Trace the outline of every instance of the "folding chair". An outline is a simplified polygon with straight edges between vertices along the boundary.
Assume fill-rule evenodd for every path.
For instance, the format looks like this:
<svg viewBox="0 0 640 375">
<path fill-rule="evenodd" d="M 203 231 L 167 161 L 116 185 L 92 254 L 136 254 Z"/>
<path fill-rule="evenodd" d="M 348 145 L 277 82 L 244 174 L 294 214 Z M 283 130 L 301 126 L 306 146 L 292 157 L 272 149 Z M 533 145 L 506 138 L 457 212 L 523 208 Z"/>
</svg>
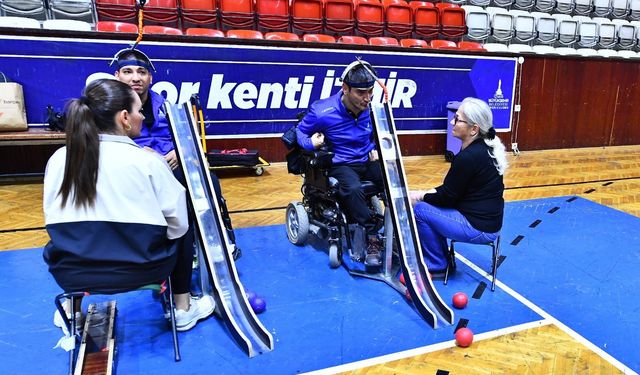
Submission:
<svg viewBox="0 0 640 375">
<path fill-rule="evenodd" d="M 325 0 L 325 31 L 328 35 L 331 33 L 339 35 L 353 35 L 355 28 L 354 3 L 352 0 Z"/>
<path fill-rule="evenodd" d="M 359 34 L 366 37 L 373 36 L 383 36 L 385 25 L 384 13 L 384 9 L 381 3 L 377 0 L 358 0 L 356 6 L 355 10 L 356 28 Z"/>
<path fill-rule="evenodd" d="M 291 26 L 293 32 L 316 33 L 322 32 L 323 28 L 324 4 L 322 0 L 293 0 L 291 7 Z"/>
<path fill-rule="evenodd" d="M 254 29 L 255 25 L 254 4 L 253 0 L 219 0 L 220 23 L 222 30 L 235 29 Z"/>
<path fill-rule="evenodd" d="M 411 37 L 413 30 L 413 13 L 411 8 L 407 2 L 403 0 L 384 0 L 383 4 L 385 12 L 385 18 L 387 23 L 386 32 L 389 36 L 398 37 L 396 38 Z"/>
<path fill-rule="evenodd" d="M 175 306 L 173 297 L 170 276 L 167 280 L 165 289 L 165 283 L 145 285 L 137 289 L 116 291 L 107 293 L 84 291 L 60 293 L 56 296 L 54 302 L 57 309 L 61 316 L 69 334 L 75 340 L 73 348 L 69 352 L 69 374 L 74 374 L 76 355 L 76 351 L 79 341 L 78 333 L 76 327 L 76 320 L 75 307 L 77 299 L 93 294 L 117 294 L 140 290 L 155 290 L 165 295 L 165 302 L 168 302 L 170 322 L 171 323 L 174 354 L 174 360 L 177 362 L 181 360 L 177 332 L 175 314 Z M 62 299 L 69 299 L 71 310 L 70 319 L 67 315 L 62 304 Z"/>
<path fill-rule="evenodd" d="M 96 31 L 105 32 L 109 32 L 132 33 L 138 33 L 138 26 L 134 24 L 130 23 L 121 22 L 113 21 L 98 21 L 96 25 Z"/>
<path fill-rule="evenodd" d="M 490 246 L 492 249 L 492 264 L 491 269 L 492 279 L 491 290 L 495 292 L 495 285 L 497 278 L 497 274 L 498 262 L 500 251 L 500 234 L 496 240 L 491 242 L 480 244 L 481 245 Z M 449 263 L 445 273 L 444 281 L 444 285 L 446 285 L 448 281 L 449 274 L 456 269 L 455 251 L 454 246 L 456 242 L 460 242 L 467 243 L 463 241 L 450 240 L 449 255 Z"/>
<path fill-rule="evenodd" d="M 415 27 L 414 30 L 416 36 L 429 39 L 437 38 L 439 34 L 440 26 L 439 10 L 431 3 L 424 1 L 411 1 L 410 6 L 412 8 Z"/>
<path fill-rule="evenodd" d="M 263 32 L 276 31 L 285 32 L 289 31 L 290 17 L 289 2 L 280 0 L 256 0 L 255 4 L 255 8 L 258 30 Z"/>
<path fill-rule="evenodd" d="M 218 27 L 217 11 L 216 0 L 181 0 L 181 25 L 183 29 L 187 30 L 194 27 L 209 27 L 213 29 Z"/>
</svg>

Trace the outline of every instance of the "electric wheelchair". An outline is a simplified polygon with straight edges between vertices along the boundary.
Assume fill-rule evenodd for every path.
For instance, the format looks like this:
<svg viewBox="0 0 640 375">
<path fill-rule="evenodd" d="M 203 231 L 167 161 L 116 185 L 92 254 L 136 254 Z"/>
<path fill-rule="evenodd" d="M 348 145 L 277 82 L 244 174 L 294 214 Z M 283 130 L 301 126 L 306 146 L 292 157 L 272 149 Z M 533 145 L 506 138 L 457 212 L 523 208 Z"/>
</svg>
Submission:
<svg viewBox="0 0 640 375">
<path fill-rule="evenodd" d="M 338 181 L 328 175 L 333 155 L 327 148 L 311 151 L 307 151 L 299 149 L 294 150 L 296 167 L 291 167 L 293 160 L 289 160 L 289 172 L 303 175 L 302 194 L 302 201 L 294 201 L 289 204 L 286 210 L 286 223 L 287 235 L 290 242 L 296 245 L 304 245 L 312 234 L 328 243 L 329 264 L 333 268 L 340 266 L 343 261 L 343 252 L 347 249 L 350 259 L 356 262 L 363 262 L 366 255 L 366 245 L 364 228 L 354 222 L 347 213 L 342 210 L 338 201 Z M 384 194 L 371 181 L 362 181 L 361 185 L 370 209 L 374 218 L 379 221 L 381 228 L 384 218 Z"/>
</svg>

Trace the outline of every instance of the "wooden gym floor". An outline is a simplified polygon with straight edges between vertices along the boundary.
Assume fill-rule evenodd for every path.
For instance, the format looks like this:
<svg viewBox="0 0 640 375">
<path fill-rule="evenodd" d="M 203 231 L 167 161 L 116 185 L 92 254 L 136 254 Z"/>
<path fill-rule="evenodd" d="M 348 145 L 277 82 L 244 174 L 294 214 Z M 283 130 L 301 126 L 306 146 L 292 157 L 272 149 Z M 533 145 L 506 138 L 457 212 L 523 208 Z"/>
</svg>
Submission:
<svg viewBox="0 0 640 375">
<path fill-rule="evenodd" d="M 367 361 L 354 370 L 352 365 L 345 373 L 362 374 L 434 374 L 443 369 L 453 374 L 614 374 L 624 372 L 553 323 L 486 337 L 478 337 L 470 348 L 434 348 L 426 353 L 409 353 L 407 357 L 395 360 L 385 359 Z M 640 146 L 624 146 L 618 147 L 553 150 L 522 152 L 519 156 L 509 155 L 510 167 L 505 178 L 505 200 L 512 201 L 570 195 L 575 195 L 640 217 Z M 235 227 L 249 227 L 284 223 L 284 209 L 289 202 L 300 198 L 300 177 L 287 174 L 285 164 L 277 163 L 266 168 L 263 176 L 256 176 L 249 169 L 218 170 L 224 195 Z M 42 187 L 41 178 L 28 181 L 0 180 L 0 251 L 42 247 L 47 241 L 42 212 Z M 440 184 L 449 166 L 442 156 L 408 157 L 403 160 L 411 189 L 426 189 Z"/>
</svg>

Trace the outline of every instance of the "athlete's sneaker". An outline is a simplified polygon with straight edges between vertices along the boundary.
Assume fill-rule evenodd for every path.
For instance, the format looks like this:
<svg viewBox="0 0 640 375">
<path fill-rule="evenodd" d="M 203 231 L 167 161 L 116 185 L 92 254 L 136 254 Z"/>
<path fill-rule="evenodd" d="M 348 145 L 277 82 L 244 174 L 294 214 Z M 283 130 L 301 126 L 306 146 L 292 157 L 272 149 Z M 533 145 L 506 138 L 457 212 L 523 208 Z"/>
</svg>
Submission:
<svg viewBox="0 0 640 375">
<path fill-rule="evenodd" d="M 64 320 L 61 315 L 57 308 L 54 313 L 53 323 L 57 327 L 61 328 L 65 336 L 68 336 L 69 334 L 67 327 L 64 322 Z M 75 312 L 76 324 L 76 332 L 80 332 L 83 330 L 85 318 L 80 312 Z M 65 310 L 66 311 L 70 310 L 69 305 L 70 307 L 70 300 L 67 299 L 62 303 Z M 71 318 L 70 313 L 67 313 L 67 318 L 69 319 Z"/>
<path fill-rule="evenodd" d="M 187 311 L 176 309 L 175 317 L 176 319 L 176 327 L 178 331 L 187 331 L 194 327 L 199 320 L 204 319 L 211 315 L 215 309 L 215 302 L 212 296 L 204 295 L 199 298 L 190 297 L 190 309 Z"/>
</svg>

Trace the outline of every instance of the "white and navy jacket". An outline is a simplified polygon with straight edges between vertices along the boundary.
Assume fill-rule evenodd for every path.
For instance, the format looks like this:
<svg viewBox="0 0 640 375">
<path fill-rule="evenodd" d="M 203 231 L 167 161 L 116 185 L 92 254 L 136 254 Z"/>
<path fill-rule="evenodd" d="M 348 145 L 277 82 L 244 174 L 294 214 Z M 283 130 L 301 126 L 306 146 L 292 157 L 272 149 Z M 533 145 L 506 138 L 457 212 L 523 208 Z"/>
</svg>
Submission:
<svg viewBox="0 0 640 375">
<path fill-rule="evenodd" d="M 174 242 L 186 233 L 188 226 L 185 190 L 177 180 L 164 160 L 154 153 L 142 149 L 127 137 L 101 134 L 100 139 L 100 150 L 96 200 L 93 206 L 76 206 L 72 199 L 68 199 L 65 208 L 61 207 L 62 198 L 59 192 L 65 169 L 66 147 L 57 150 L 49 160 L 45 172 L 43 205 L 45 216 L 45 223 L 50 239 L 44 250 L 44 259 L 57 282 L 66 291 L 88 291 L 111 292 L 130 289 L 163 280 L 171 273 L 176 260 L 176 250 Z"/>
</svg>

